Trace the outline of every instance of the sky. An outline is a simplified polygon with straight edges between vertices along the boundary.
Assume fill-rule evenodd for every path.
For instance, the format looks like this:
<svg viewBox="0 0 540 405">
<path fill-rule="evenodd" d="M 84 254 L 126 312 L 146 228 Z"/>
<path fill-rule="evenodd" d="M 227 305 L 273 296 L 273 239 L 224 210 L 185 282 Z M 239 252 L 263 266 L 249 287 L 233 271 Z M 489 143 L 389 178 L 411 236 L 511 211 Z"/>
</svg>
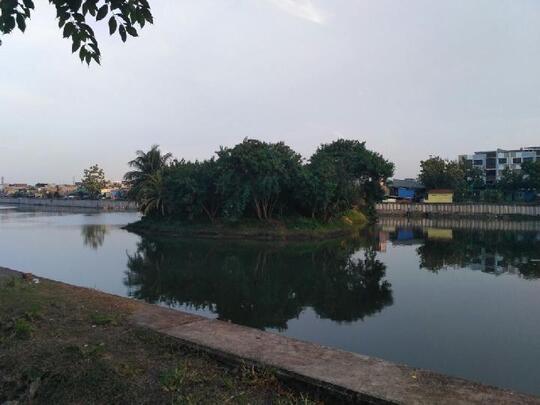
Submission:
<svg viewBox="0 0 540 405">
<path fill-rule="evenodd" d="M 17 33 L 4 37 L 0 49 L 0 173 L 7 182 L 70 182 L 81 177 L 84 168 L 96 163 L 103 167 L 108 178 L 120 180 L 136 150 L 158 144 L 179 159 L 207 159 L 221 146 L 232 146 L 247 137 L 268 141 L 283 141 L 307 158 L 322 144 L 339 138 L 358 139 L 396 164 L 396 178 L 416 177 L 421 160 L 433 155 L 454 159 L 460 154 L 487 149 L 540 145 L 540 2 L 533 0 L 150 0 L 155 22 L 126 43 L 108 35 L 106 22 L 93 23 L 103 55 L 102 65 L 82 65 L 57 26 L 53 8 L 45 1 L 36 2 L 36 8 L 25 34 Z"/>
</svg>

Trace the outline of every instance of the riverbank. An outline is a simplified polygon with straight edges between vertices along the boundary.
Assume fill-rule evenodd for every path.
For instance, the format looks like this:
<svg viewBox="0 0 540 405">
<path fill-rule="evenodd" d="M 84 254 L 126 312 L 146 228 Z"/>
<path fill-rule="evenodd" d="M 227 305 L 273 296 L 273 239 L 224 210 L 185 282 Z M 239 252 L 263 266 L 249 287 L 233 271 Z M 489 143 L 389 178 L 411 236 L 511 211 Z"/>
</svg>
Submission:
<svg viewBox="0 0 540 405">
<path fill-rule="evenodd" d="M 540 398 L 520 394 L 348 352 L 327 348 L 278 335 L 185 313 L 46 280 L 35 282 L 33 277 L 0 269 L 0 339 L 0 401 L 17 400 L 21 403 L 172 403 L 311 403 L 327 399 L 332 402 L 443 404 L 470 403 L 515 404 L 540 404 Z"/>
<path fill-rule="evenodd" d="M 39 207 L 64 209 L 82 209 L 110 211 L 137 211 L 137 203 L 130 201 L 108 200 L 75 200 L 53 199 L 29 198 L 14 198 L 2 197 L 0 200 L 0 204 L 29 207 Z"/>
<path fill-rule="evenodd" d="M 127 225 L 125 229 L 132 232 L 145 235 L 155 235 L 179 237 L 194 237 L 203 239 L 224 239 L 270 241 L 316 241 L 333 239 L 351 236 L 357 232 L 369 222 L 363 213 L 355 210 L 351 210 L 338 219 L 326 223 L 304 218 L 295 218 L 278 221 L 263 222 L 255 220 L 245 220 L 232 224 L 227 224 L 220 222 L 212 223 L 194 223 L 178 222 L 173 220 L 144 218 L 139 221 Z"/>
<path fill-rule="evenodd" d="M 138 325 L 130 320 L 133 313 L 148 306 L 133 300 L 124 299 L 94 291 L 40 279 L 36 284 L 32 276 L 24 280 L 19 273 L 0 269 L 0 403 L 15 401 L 20 404 L 57 403 L 103 404 L 116 403 L 261 403 L 306 404 L 317 403 L 316 396 L 289 387 L 278 380 L 272 370 L 239 363 L 227 363 L 203 351 L 188 347 L 176 339 Z"/>
</svg>

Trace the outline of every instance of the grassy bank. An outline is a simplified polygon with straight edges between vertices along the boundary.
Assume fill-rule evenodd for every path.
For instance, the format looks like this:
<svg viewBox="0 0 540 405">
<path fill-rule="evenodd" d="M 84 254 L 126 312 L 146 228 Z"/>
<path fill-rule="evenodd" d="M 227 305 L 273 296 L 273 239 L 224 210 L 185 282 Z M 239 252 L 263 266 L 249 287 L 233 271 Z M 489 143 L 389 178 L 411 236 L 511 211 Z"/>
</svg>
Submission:
<svg viewBox="0 0 540 405">
<path fill-rule="evenodd" d="M 44 280 L 37 284 L 16 277 L 0 279 L 0 403 L 15 401 L 22 404 L 76 403 L 80 404 L 211 403 L 314 403 L 307 395 L 294 391 L 280 383 L 270 370 L 255 370 L 250 367 L 225 365 L 201 353 L 185 348 L 175 340 L 151 331 L 133 326 L 127 319 L 138 302 Z"/>
<path fill-rule="evenodd" d="M 193 223 L 181 222 L 166 218 L 149 218 L 145 217 L 139 221 L 126 226 L 127 230 L 142 234 L 152 234 L 185 237 L 194 237 L 214 239 L 270 240 L 289 240 L 294 241 L 321 240 L 339 238 L 353 234 L 368 223 L 366 216 L 358 210 L 350 210 L 339 217 L 326 223 L 313 219 L 298 217 L 264 222 L 253 219 L 247 219 L 233 223 L 215 222 Z"/>
</svg>

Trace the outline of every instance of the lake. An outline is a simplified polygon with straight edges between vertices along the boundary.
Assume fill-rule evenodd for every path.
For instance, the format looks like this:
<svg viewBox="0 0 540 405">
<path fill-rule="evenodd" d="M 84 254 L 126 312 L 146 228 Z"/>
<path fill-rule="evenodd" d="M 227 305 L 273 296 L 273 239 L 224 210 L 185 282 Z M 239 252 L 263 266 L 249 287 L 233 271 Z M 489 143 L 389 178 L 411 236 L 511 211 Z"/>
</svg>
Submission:
<svg viewBox="0 0 540 405">
<path fill-rule="evenodd" d="M 531 222 L 515 223 L 482 223 L 462 221 L 424 226 L 395 219 L 383 220 L 379 226 L 361 232 L 356 238 L 322 243 L 275 243 L 186 240 L 141 237 L 123 230 L 122 226 L 139 218 L 137 213 L 93 213 L 59 212 L 1 207 L 0 212 L 0 266 L 33 273 L 39 276 L 109 292 L 262 329 L 305 340 L 532 394 L 540 394 L 540 224 Z"/>
</svg>

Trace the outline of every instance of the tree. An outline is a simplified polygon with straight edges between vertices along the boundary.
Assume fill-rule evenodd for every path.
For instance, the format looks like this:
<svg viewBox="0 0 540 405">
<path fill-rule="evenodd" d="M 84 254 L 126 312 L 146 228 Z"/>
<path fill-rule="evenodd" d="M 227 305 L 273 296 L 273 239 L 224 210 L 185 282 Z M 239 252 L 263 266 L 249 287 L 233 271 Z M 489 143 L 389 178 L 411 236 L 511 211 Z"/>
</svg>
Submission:
<svg viewBox="0 0 540 405">
<path fill-rule="evenodd" d="M 307 168 L 309 180 L 314 188 L 307 194 L 312 196 L 312 202 L 317 205 L 316 210 L 321 210 L 322 216 L 327 219 L 336 213 L 349 209 L 354 205 L 362 205 L 371 210 L 375 202 L 380 200 L 383 196 L 381 184 L 393 174 L 394 165 L 383 158 L 380 154 L 367 150 L 364 143 L 356 140 L 348 140 L 340 139 L 329 144 L 322 144 L 311 158 Z"/>
<path fill-rule="evenodd" d="M 447 165 L 446 161 L 439 157 L 430 157 L 429 159 L 420 162 L 421 169 L 419 179 L 427 189 L 446 188 L 451 188 L 453 184 L 452 185 L 449 178 L 448 180 L 446 169 Z"/>
<path fill-rule="evenodd" d="M 501 177 L 497 183 L 497 188 L 503 192 L 506 195 L 510 197 L 513 202 L 515 197 L 515 193 L 523 189 L 525 185 L 524 177 L 522 172 L 517 170 L 511 170 L 507 167 L 502 171 Z"/>
<path fill-rule="evenodd" d="M 144 183 L 156 173 L 164 169 L 169 163 L 172 158 L 171 153 L 162 154 L 158 145 L 153 145 L 147 153 L 139 149 L 136 153 L 137 157 L 128 163 L 134 170 L 127 172 L 124 176 L 124 180 L 128 182 L 130 186 L 130 190 L 128 197 L 136 201 L 140 200 L 139 195 L 144 185 Z"/>
<path fill-rule="evenodd" d="M 535 162 L 524 162 L 522 165 L 522 171 L 524 175 L 524 181 L 526 184 L 527 188 L 537 190 L 535 191 L 540 192 L 540 160 L 536 160 Z"/>
<path fill-rule="evenodd" d="M 140 201 L 140 208 L 144 215 L 152 215 L 157 214 L 164 217 L 168 211 L 166 203 L 166 189 L 164 185 L 163 171 L 157 171 L 149 176 L 143 184 L 142 188 L 139 195 Z"/>
<path fill-rule="evenodd" d="M 95 199 L 99 197 L 101 193 L 101 189 L 105 187 L 106 183 L 105 178 L 104 171 L 96 164 L 87 169 L 84 170 L 84 175 L 82 181 L 82 185 L 90 197 L 90 198 Z"/>
<path fill-rule="evenodd" d="M 128 36 L 138 37 L 137 27 L 142 29 L 146 23 L 154 23 L 148 0 L 48 0 L 56 9 L 56 16 L 59 26 L 63 31 L 63 38 L 71 38 L 73 54 L 78 51 L 80 60 L 89 64 L 93 60 L 99 64 L 101 59 L 101 55 L 95 33 L 89 24 L 90 20 L 100 21 L 106 19 L 108 20 L 108 26 L 110 35 L 117 33 L 124 43 Z M 0 34 L 9 34 L 17 27 L 24 32 L 34 6 L 33 0 L 1 0 L 0 5 Z"/>
<path fill-rule="evenodd" d="M 225 198 L 225 207 L 230 209 L 229 214 L 233 217 L 243 213 L 252 202 L 256 216 L 261 220 L 267 220 L 271 219 L 276 208 L 286 200 L 299 176 L 301 164 L 301 157 L 282 142 L 276 143 L 268 143 L 246 138 L 243 142 L 232 148 L 222 148 L 218 153 L 218 159 L 222 172 L 219 187 Z"/>
</svg>

